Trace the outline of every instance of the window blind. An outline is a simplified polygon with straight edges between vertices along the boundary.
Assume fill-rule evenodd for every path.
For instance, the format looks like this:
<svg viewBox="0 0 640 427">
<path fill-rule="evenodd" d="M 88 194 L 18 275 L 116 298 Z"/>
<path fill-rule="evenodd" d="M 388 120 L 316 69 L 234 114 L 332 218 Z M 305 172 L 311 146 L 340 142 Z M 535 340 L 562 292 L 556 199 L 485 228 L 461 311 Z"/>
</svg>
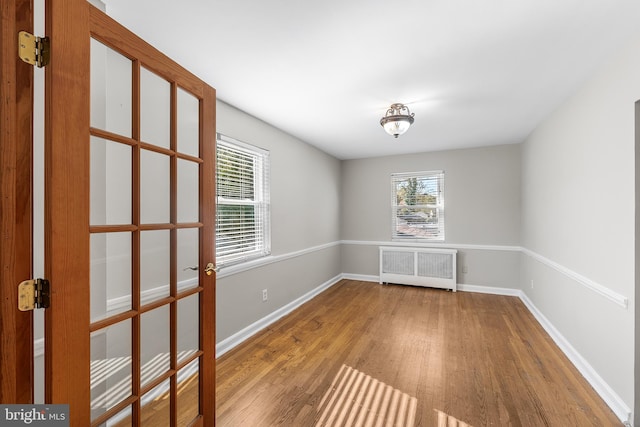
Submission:
<svg viewBox="0 0 640 427">
<path fill-rule="evenodd" d="M 257 257 L 268 255 L 270 251 L 269 162 L 269 152 L 223 135 L 218 134 L 217 141 L 216 185 L 217 193 L 216 220 L 216 251 L 217 265 L 222 266 L 244 261 Z"/>
<path fill-rule="evenodd" d="M 418 239 L 434 241 L 444 241 L 445 230 L 444 215 L 444 171 L 431 171 L 427 172 L 396 173 L 391 175 L 392 239 Z"/>
</svg>

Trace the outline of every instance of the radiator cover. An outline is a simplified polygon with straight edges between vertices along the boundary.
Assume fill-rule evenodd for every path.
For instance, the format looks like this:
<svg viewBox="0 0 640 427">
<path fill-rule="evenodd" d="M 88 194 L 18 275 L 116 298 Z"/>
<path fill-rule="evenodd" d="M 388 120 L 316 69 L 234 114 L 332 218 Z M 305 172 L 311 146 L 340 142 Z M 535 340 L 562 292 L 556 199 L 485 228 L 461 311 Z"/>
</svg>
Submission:
<svg viewBox="0 0 640 427">
<path fill-rule="evenodd" d="M 410 247 L 380 247 L 380 267 L 379 282 L 429 287 L 457 290 L 456 267 L 457 250 L 451 249 L 422 248 Z"/>
</svg>

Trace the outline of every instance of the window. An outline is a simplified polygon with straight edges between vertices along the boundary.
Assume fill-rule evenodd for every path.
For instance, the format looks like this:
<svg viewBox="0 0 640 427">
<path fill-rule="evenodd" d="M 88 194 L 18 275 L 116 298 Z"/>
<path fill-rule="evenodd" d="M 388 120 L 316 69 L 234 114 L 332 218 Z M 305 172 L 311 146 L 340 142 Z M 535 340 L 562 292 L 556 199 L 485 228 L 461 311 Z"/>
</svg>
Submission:
<svg viewBox="0 0 640 427">
<path fill-rule="evenodd" d="M 270 254 L 269 187 L 269 152 L 222 135 L 218 133 L 217 140 L 216 186 L 217 190 L 216 223 L 216 256 L 217 264 L 223 266 Z"/>
<path fill-rule="evenodd" d="M 433 241 L 444 241 L 444 200 L 443 196 L 444 182 L 444 171 L 433 171 L 429 172 L 401 173 L 391 174 L 392 190 L 392 239 L 421 239 Z"/>
</svg>

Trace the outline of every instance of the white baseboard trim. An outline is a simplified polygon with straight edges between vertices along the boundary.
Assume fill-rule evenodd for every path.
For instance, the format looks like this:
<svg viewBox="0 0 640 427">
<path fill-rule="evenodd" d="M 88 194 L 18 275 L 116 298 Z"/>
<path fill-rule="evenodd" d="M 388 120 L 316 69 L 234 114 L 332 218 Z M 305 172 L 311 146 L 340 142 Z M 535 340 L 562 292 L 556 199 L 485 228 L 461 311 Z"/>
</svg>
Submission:
<svg viewBox="0 0 640 427">
<path fill-rule="evenodd" d="M 216 358 L 221 356 L 263 329 L 291 312 L 303 304 L 337 283 L 344 277 L 341 273 L 307 293 L 277 310 L 250 325 L 229 337 L 216 344 Z"/>
<path fill-rule="evenodd" d="M 622 422 L 631 425 L 632 415 L 630 408 L 624 402 L 596 371 L 569 342 L 538 309 L 524 292 L 520 291 L 520 298 L 525 305 L 566 356 Z"/>
<path fill-rule="evenodd" d="M 474 285 L 464 284 L 458 284 L 457 289 L 458 291 L 478 293 L 507 296 L 516 296 L 520 297 L 522 291 L 516 289 L 496 287 Z"/>
<path fill-rule="evenodd" d="M 379 276 L 373 275 L 367 275 L 353 274 L 343 273 L 341 276 L 342 279 L 353 280 L 361 281 L 374 282 L 379 283 Z"/>
</svg>

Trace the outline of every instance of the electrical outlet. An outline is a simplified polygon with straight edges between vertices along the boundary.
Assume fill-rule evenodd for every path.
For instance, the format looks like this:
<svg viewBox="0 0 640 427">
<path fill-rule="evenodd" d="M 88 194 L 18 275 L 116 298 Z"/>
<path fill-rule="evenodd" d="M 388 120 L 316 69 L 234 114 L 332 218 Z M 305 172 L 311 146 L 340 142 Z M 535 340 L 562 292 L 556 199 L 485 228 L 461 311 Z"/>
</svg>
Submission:
<svg viewBox="0 0 640 427">
<path fill-rule="evenodd" d="M 534 281 L 535 280 L 531 279 L 531 287 L 533 290 L 534 286 Z"/>
<path fill-rule="evenodd" d="M 468 273 L 468 268 L 465 264 L 462 268 L 462 272 L 464 273 Z"/>
<path fill-rule="evenodd" d="M 264 302 L 268 300 L 268 293 L 267 289 L 263 289 L 262 292 L 262 301 Z"/>
</svg>

